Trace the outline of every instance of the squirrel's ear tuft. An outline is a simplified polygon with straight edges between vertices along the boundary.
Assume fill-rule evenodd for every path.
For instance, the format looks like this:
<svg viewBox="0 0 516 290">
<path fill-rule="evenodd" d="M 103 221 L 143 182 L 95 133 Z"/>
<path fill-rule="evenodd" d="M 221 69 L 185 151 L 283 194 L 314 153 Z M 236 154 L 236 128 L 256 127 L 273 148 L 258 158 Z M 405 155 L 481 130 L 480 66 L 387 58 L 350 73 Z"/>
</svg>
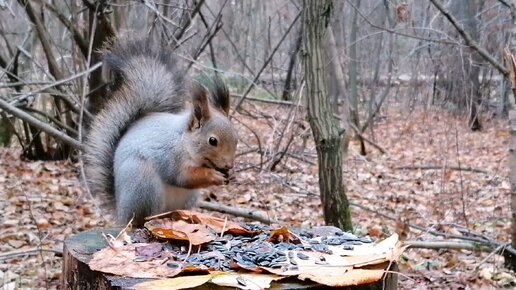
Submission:
<svg viewBox="0 0 516 290">
<path fill-rule="evenodd" d="M 227 116 L 229 115 L 230 103 L 230 99 L 229 90 L 220 77 L 216 76 L 213 81 L 213 85 L 211 89 L 211 99 L 214 106 L 222 111 Z"/>
<path fill-rule="evenodd" d="M 192 102 L 193 110 L 192 115 L 189 126 L 190 130 L 200 128 L 204 122 L 210 118 L 210 112 L 207 93 L 203 86 L 195 82 L 193 86 L 191 91 L 192 95 Z"/>
</svg>

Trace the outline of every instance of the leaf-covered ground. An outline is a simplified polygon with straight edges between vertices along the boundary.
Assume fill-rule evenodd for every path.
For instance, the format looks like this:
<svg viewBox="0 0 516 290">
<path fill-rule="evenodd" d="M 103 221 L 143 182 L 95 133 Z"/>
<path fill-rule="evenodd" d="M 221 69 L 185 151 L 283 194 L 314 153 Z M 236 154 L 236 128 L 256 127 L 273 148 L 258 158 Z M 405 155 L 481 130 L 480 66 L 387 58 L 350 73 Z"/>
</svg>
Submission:
<svg viewBox="0 0 516 290">
<path fill-rule="evenodd" d="M 463 117 L 432 110 L 415 110 L 411 112 L 393 109 L 385 112 L 366 136 L 388 152 L 383 154 L 367 144 L 368 156 L 359 156 L 357 140 L 351 140 L 345 170 L 345 179 L 352 208 L 353 221 L 358 233 L 384 238 L 395 232 L 408 240 L 435 241 L 441 238 L 410 228 L 409 224 L 421 227 L 427 231 L 436 231 L 454 235 L 480 235 L 506 243 L 510 235 L 510 209 L 508 172 L 506 161 L 508 134 L 504 120 L 485 118 L 482 132 L 470 132 Z M 20 152 L 14 149 L 0 149 L 0 280 L 9 290 L 16 286 L 58 288 L 61 272 L 61 258 L 51 250 L 61 250 L 65 237 L 85 230 L 113 225 L 110 216 L 100 213 L 83 189 L 79 177 L 80 167 L 70 162 L 31 162 L 19 160 Z M 293 108 L 251 103 L 246 106 L 246 111 L 234 118 L 241 136 L 234 183 L 224 188 L 211 188 L 205 191 L 205 200 L 214 201 L 233 206 L 257 210 L 290 226 L 314 226 L 323 224 L 322 210 L 318 192 L 316 156 L 307 121 L 303 119 L 304 113 Z M 400 265 L 400 288 L 405 289 L 444 289 L 512 288 L 516 285 L 516 276 L 503 268 L 503 260 L 500 256 L 482 252 L 440 249 L 410 249 L 404 255 Z M 454 170 L 459 166 L 470 170 Z M 45 251 L 36 251 L 40 245 Z"/>
</svg>

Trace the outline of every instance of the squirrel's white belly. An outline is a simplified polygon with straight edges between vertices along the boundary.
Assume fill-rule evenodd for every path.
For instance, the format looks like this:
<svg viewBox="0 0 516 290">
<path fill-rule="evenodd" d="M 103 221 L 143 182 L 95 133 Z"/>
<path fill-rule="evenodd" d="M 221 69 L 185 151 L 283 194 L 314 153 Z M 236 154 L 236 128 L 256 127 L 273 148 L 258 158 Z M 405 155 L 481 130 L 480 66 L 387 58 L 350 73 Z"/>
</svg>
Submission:
<svg viewBox="0 0 516 290">
<path fill-rule="evenodd" d="M 163 184 L 165 194 L 165 198 L 166 210 L 168 211 L 182 209 L 189 209 L 195 206 L 199 194 L 198 190 L 192 189 L 187 189 L 174 186 L 167 184 Z"/>
</svg>

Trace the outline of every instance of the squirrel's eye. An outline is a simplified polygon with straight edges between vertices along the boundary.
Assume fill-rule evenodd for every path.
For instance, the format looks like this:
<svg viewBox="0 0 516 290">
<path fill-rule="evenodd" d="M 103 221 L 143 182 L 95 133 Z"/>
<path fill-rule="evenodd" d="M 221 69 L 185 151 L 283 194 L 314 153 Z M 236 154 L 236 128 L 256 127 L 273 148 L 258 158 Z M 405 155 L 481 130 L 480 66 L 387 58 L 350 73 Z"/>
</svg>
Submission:
<svg viewBox="0 0 516 290">
<path fill-rule="evenodd" d="M 209 144 L 213 146 L 217 146 L 218 144 L 218 140 L 214 137 L 210 137 L 209 140 Z"/>
</svg>

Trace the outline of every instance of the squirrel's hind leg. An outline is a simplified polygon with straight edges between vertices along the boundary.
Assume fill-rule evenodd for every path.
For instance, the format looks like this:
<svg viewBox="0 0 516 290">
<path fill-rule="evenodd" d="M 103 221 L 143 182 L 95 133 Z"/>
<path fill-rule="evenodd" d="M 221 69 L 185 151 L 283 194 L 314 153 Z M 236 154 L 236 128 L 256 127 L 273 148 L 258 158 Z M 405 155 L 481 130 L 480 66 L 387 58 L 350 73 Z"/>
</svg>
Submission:
<svg viewBox="0 0 516 290">
<path fill-rule="evenodd" d="M 161 212 L 164 208 L 163 188 L 161 179 L 153 164 L 146 160 L 136 157 L 130 157 L 115 165 L 114 178 L 115 176 L 115 190 L 117 213 L 117 218 L 119 223 L 128 223 L 134 215 L 133 225 L 140 225 L 144 223 L 144 218 Z"/>
</svg>

